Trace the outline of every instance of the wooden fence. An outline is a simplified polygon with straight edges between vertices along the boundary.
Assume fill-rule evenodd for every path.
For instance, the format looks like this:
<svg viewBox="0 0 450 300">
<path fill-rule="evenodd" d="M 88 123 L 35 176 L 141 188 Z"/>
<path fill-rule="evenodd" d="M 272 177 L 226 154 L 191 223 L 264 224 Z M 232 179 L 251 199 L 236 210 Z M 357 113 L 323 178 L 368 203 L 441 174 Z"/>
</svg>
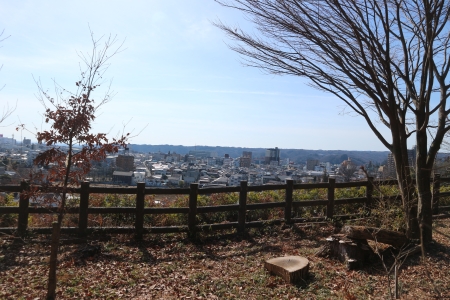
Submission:
<svg viewBox="0 0 450 300">
<path fill-rule="evenodd" d="M 274 224 L 324 221 L 335 218 L 348 219 L 356 216 L 346 215 L 335 216 L 335 206 L 346 204 L 364 204 L 368 212 L 377 199 L 373 196 L 374 188 L 378 185 L 396 185 L 398 181 L 394 180 L 378 182 L 371 178 L 367 181 L 343 183 L 337 183 L 331 177 L 327 183 L 305 184 L 294 184 L 292 180 L 288 180 L 286 184 L 257 186 L 248 186 L 246 181 L 242 181 L 238 187 L 205 188 L 199 189 L 197 184 L 191 184 L 190 188 L 170 189 L 146 188 L 144 183 L 138 183 L 136 187 L 131 188 L 121 187 L 91 187 L 88 182 L 83 182 L 79 188 L 73 189 L 73 193 L 79 193 L 79 206 L 66 208 L 66 213 L 79 215 L 78 222 L 78 227 L 62 228 L 62 232 L 78 234 L 82 237 L 95 231 L 107 233 L 134 233 L 137 239 L 141 239 L 144 233 L 164 233 L 187 232 L 191 234 L 204 230 L 216 230 L 237 228 L 238 232 L 243 232 L 246 228 L 259 227 L 269 223 Z M 18 225 L 14 228 L 0 228 L 0 232 L 9 233 L 25 234 L 28 229 L 28 220 L 29 214 L 45 214 L 57 212 L 57 208 L 43 207 L 30 207 L 26 184 L 24 183 L 19 186 L 1 186 L 0 190 L 6 192 L 20 192 L 19 207 L 0 207 L 0 214 L 18 214 Z M 88 214 L 119 214 L 121 213 L 135 214 L 135 227 L 88 227 Z M 136 194 L 136 202 L 135 207 L 89 207 L 89 198 L 90 194 Z M 188 224 L 181 226 L 151 227 L 144 227 L 144 218 L 145 214 L 188 214 Z M 161 194 L 182 195 L 189 195 L 189 207 L 145 207 L 145 195 L 163 195 Z M 198 195 L 206 195 L 214 193 L 239 193 L 239 200 L 237 204 L 212 206 L 197 206 Z M 216 224 L 197 224 L 197 214 L 206 213 L 225 212 L 237 210 L 238 214 L 237 222 L 231 222 Z M 285 201 L 251 204 L 247 203 L 248 192 L 260 192 L 272 190 L 285 190 Z M 274 208 L 284 208 L 284 219 L 246 222 L 247 211 Z M 439 207 L 439 198 L 450 196 L 450 192 L 439 193 L 441 182 L 450 182 L 450 178 L 442 178 L 436 173 L 433 185 L 433 213 L 438 217 L 443 215 L 436 215 L 441 211 L 450 210 L 450 206 L 446 207 Z M 293 201 L 293 191 L 304 189 L 327 189 L 327 200 L 311 200 Z M 313 206 L 326 206 L 326 212 L 325 217 L 309 218 L 292 217 L 293 209 Z M 366 197 L 342 199 L 335 199 L 335 189 L 340 188 L 350 188 L 352 187 L 366 187 Z M 33 232 L 40 233 L 50 233 L 52 228 L 32 228 Z"/>
</svg>

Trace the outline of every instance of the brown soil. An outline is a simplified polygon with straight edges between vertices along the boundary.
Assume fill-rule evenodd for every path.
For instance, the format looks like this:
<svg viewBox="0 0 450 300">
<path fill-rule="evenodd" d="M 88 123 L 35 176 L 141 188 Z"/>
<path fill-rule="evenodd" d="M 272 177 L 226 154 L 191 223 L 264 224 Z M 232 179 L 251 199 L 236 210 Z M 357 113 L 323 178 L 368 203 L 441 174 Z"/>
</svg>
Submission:
<svg viewBox="0 0 450 300">
<path fill-rule="evenodd" d="M 386 268 L 392 267 L 396 253 L 388 248 L 381 254 L 385 260 L 384 265 L 379 257 L 375 257 L 360 271 L 348 271 L 343 263 L 332 259 L 315 257 L 314 253 L 334 230 L 331 226 L 320 227 L 316 225 L 307 227 L 295 226 L 291 228 L 269 227 L 259 230 L 250 230 L 246 236 L 240 238 L 235 232 L 207 234 L 203 232 L 195 242 L 182 234 L 145 236 L 145 241 L 136 244 L 131 236 L 118 235 L 110 236 L 93 236 L 85 243 L 76 244 L 77 240 L 68 240 L 60 248 L 57 295 L 59 299 L 251 299 L 389 299 L 389 286 L 393 294 L 393 278 L 387 276 Z M 4 235 L 0 240 L 0 299 L 43 299 L 45 295 L 48 258 L 49 254 L 48 236 L 36 236 L 23 240 Z M 400 268 L 399 283 L 401 299 L 437 299 L 450 298 L 450 220 L 440 220 L 435 222 L 434 242 L 429 246 L 424 261 L 418 253 L 404 261 Z M 287 255 L 298 255 L 307 257 L 310 262 L 310 277 L 305 281 L 296 285 L 287 284 L 279 277 L 269 274 L 264 268 L 264 261 L 270 258 Z"/>
</svg>

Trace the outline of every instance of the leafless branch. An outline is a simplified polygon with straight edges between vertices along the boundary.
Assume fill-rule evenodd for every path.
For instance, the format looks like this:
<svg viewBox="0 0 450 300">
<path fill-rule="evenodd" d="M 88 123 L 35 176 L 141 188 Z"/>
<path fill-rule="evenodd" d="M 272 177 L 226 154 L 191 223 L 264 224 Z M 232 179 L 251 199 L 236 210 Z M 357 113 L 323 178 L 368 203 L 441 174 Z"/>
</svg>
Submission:
<svg viewBox="0 0 450 300">
<path fill-rule="evenodd" d="M 411 208 L 414 192 L 408 158 L 408 139 L 415 138 L 417 154 L 416 178 L 429 178 L 438 151 L 445 135 L 450 129 L 447 122 L 450 111 L 449 96 L 450 84 L 448 74 L 450 70 L 450 2 L 446 0 L 425 1 L 419 0 L 388 0 L 380 1 L 358 0 L 215 0 L 220 4 L 240 11 L 255 27 L 255 32 L 244 31 L 238 26 L 227 25 L 221 21 L 213 23 L 237 43 L 228 46 L 240 54 L 245 65 L 261 69 L 271 74 L 300 76 L 309 80 L 309 84 L 319 90 L 332 94 L 359 116 L 365 120 L 370 129 L 386 148 L 392 152 L 396 166 L 396 171 L 408 220 L 408 235 L 418 235 L 418 224 Z M 419 219 L 426 219 L 427 224 L 431 223 L 430 188 L 426 181 L 418 185 Z M 389 129 L 387 134 L 378 127 L 379 121 Z M 426 240 L 431 240 L 431 231 L 427 230 Z"/>
</svg>

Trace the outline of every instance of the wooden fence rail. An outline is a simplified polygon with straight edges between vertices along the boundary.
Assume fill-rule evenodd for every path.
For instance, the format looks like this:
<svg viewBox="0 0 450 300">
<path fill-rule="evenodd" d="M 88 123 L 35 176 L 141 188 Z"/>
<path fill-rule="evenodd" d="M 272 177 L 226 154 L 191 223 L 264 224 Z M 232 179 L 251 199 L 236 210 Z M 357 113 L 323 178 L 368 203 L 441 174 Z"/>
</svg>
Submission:
<svg viewBox="0 0 450 300">
<path fill-rule="evenodd" d="M 292 180 L 287 180 L 287 184 L 260 186 L 248 186 L 246 181 L 242 181 L 239 187 L 207 188 L 199 189 L 198 184 L 191 184 L 190 188 L 176 189 L 168 189 L 146 188 L 144 183 L 139 183 L 133 188 L 120 188 L 90 187 L 89 182 L 83 182 L 80 187 L 71 191 L 79 194 L 79 206 L 67 208 L 65 212 L 71 214 L 79 214 L 78 227 L 68 228 L 62 228 L 62 232 L 71 233 L 76 233 L 82 237 L 94 231 L 122 233 L 134 233 L 137 239 L 142 239 L 144 233 L 162 233 L 185 232 L 193 234 L 200 230 L 218 230 L 235 228 L 240 232 L 244 232 L 246 228 L 259 227 L 269 223 L 273 224 L 321 221 L 338 217 L 344 219 L 355 217 L 348 215 L 335 216 L 335 205 L 352 204 L 364 204 L 368 212 L 377 199 L 373 194 L 375 188 L 380 185 L 396 185 L 398 181 L 394 180 L 379 182 L 370 177 L 368 181 L 343 183 L 336 183 L 334 179 L 330 178 L 328 183 L 308 184 L 294 184 Z M 0 190 L 6 192 L 20 192 L 19 207 L 0 207 L 0 214 L 18 214 L 18 223 L 16 228 L 0 228 L 0 232 L 11 233 L 17 232 L 20 236 L 27 232 L 29 214 L 57 213 L 57 208 L 51 207 L 30 207 L 29 190 L 28 184 L 23 183 L 19 186 L 1 186 Z M 88 228 L 88 214 L 118 214 L 120 213 L 135 214 L 135 222 L 134 227 L 109 227 L 105 228 L 95 227 Z M 136 194 L 136 207 L 89 207 L 89 198 L 90 194 Z M 149 214 L 188 214 L 188 222 L 185 226 L 144 227 L 144 216 Z M 145 195 L 162 195 L 164 194 L 189 195 L 188 207 L 145 207 Z M 232 193 L 233 191 L 239 193 L 239 199 L 237 204 L 212 206 L 198 206 L 198 195 L 206 195 L 214 193 Z M 203 213 L 225 212 L 234 211 L 238 212 L 237 222 L 232 222 L 217 224 L 197 224 L 197 215 Z M 285 190 L 285 201 L 251 204 L 247 203 L 248 192 L 260 192 L 272 190 Z M 246 221 L 248 211 L 274 208 L 284 208 L 284 218 L 265 221 Z M 450 192 L 439 192 L 441 182 L 450 182 L 450 178 L 442 178 L 436 173 L 433 184 L 433 212 L 436 216 L 441 211 L 448 211 L 450 207 L 439 207 L 439 198 L 450 196 Z M 294 190 L 313 189 L 319 188 L 327 189 L 327 200 L 311 200 L 293 201 Z M 302 207 L 310 207 L 313 206 L 326 206 L 326 218 L 320 217 L 306 219 L 302 218 L 292 218 L 293 212 Z M 339 188 L 350 188 L 352 187 L 366 187 L 366 197 L 342 199 L 335 199 L 335 190 Z M 50 233 L 52 228 L 32 228 L 35 233 Z M 388 198 L 397 199 L 398 195 Z"/>
</svg>

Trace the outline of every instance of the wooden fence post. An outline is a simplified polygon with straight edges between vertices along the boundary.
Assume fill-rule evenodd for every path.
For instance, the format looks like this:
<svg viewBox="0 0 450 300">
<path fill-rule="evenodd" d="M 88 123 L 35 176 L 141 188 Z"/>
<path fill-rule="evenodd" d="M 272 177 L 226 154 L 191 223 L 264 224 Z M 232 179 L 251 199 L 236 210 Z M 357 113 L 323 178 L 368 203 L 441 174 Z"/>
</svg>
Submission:
<svg viewBox="0 0 450 300">
<path fill-rule="evenodd" d="M 439 174 L 434 174 L 433 189 L 433 195 L 432 210 L 432 214 L 436 214 L 435 215 L 439 214 L 439 207 L 440 189 L 440 179 L 441 175 Z"/>
<path fill-rule="evenodd" d="M 88 219 L 89 194 L 89 188 L 90 184 L 89 181 L 85 181 L 81 183 L 80 192 L 80 200 L 79 219 L 78 223 L 79 227 L 79 235 L 80 237 L 84 237 L 87 235 Z"/>
<path fill-rule="evenodd" d="M 241 180 L 240 185 L 239 204 L 238 219 L 238 232 L 242 234 L 245 230 L 246 209 L 248 185 L 247 181 L 242 181 Z"/>
<path fill-rule="evenodd" d="M 198 183 L 191 183 L 190 186 L 189 202 L 188 223 L 189 234 L 191 237 L 195 237 L 196 229 L 196 223 L 197 205 L 198 187 Z"/>
<path fill-rule="evenodd" d="M 373 182 L 374 178 L 373 177 L 369 177 L 367 178 L 366 195 L 367 200 L 366 205 L 366 210 L 370 215 L 371 210 L 373 206 L 373 188 L 374 190 Z"/>
<path fill-rule="evenodd" d="M 136 240 L 142 240 L 143 234 L 144 217 L 145 195 L 145 182 L 138 182 L 137 185 L 136 206 L 136 218 L 135 220 Z"/>
<path fill-rule="evenodd" d="M 291 222 L 292 206 L 293 196 L 293 180 L 287 180 L 286 183 L 285 205 L 285 214 L 284 212 L 285 218 L 285 222 L 286 224 L 290 224 Z"/>
<path fill-rule="evenodd" d="M 21 193 L 20 191 L 19 206 L 18 227 L 18 232 L 19 236 L 21 236 L 25 235 L 27 230 L 28 224 L 28 220 L 29 212 L 28 214 L 29 202 L 29 194 L 27 193 L 29 190 L 29 183 L 25 181 L 22 181 L 20 185 Z"/>
<path fill-rule="evenodd" d="M 335 179 L 333 178 L 329 178 L 328 185 L 329 183 L 328 190 L 328 200 L 326 214 L 327 219 L 331 219 L 333 218 L 334 210 L 335 184 Z"/>
</svg>

